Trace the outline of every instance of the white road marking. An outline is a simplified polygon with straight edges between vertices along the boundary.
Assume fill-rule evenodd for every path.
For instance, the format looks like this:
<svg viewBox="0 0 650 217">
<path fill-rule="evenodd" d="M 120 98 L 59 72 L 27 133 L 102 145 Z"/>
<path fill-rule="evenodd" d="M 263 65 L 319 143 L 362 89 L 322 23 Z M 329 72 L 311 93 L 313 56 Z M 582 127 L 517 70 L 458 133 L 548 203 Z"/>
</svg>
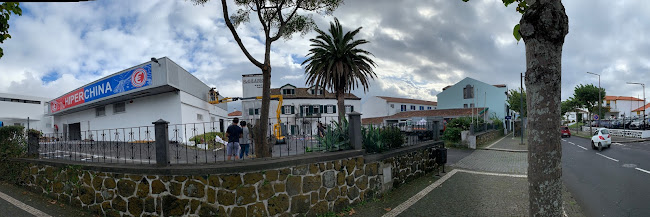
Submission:
<svg viewBox="0 0 650 217">
<path fill-rule="evenodd" d="M 486 147 L 486 149 L 488 149 L 505 138 L 508 137 L 509 133 L 508 135 L 506 135 L 502 138 L 497 141 Z"/>
<path fill-rule="evenodd" d="M 637 168 L 634 169 L 641 171 L 642 172 L 644 172 L 650 174 L 650 171 L 642 169 L 637 167 Z"/>
<path fill-rule="evenodd" d="M 495 173 L 483 172 L 473 171 L 458 169 L 454 169 L 446 175 L 441 178 L 413 196 L 406 201 L 396 207 L 389 212 L 383 215 L 382 217 L 395 217 L 397 216 L 417 202 L 425 196 L 452 176 L 458 172 L 462 172 L 475 174 L 488 175 L 501 176 L 522 178 L 526 178 L 528 176 L 524 175 L 509 174 Z"/>
<path fill-rule="evenodd" d="M 588 149 L 580 145 L 575 145 L 585 150 L 589 150 Z"/>
<path fill-rule="evenodd" d="M 619 160 L 615 159 L 599 153 L 596 153 L 596 154 L 611 160 L 617 162 L 619 162 Z"/>
<path fill-rule="evenodd" d="M 25 211 L 35 216 L 42 217 L 51 217 L 51 216 L 35 208 L 21 202 L 1 192 L 0 193 L 0 198 L 1 198 L 8 202 Z"/>
</svg>

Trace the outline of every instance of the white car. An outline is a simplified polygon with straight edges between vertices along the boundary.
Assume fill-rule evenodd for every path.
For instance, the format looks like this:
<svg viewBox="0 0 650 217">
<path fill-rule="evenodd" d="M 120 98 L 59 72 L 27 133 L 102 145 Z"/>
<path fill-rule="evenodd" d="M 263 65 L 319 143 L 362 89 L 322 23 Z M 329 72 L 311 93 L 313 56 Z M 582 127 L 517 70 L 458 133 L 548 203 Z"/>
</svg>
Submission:
<svg viewBox="0 0 650 217">
<path fill-rule="evenodd" d="M 598 128 L 591 138 L 591 143 L 592 149 L 597 149 L 601 152 L 603 148 L 609 148 L 611 145 L 611 136 L 607 128 Z"/>
</svg>

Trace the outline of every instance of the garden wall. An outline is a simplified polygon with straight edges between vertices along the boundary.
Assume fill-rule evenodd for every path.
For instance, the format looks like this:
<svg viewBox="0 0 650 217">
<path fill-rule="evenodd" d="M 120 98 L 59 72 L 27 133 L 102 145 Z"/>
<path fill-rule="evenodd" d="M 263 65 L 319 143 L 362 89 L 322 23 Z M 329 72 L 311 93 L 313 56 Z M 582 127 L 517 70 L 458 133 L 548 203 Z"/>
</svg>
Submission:
<svg viewBox="0 0 650 217">
<path fill-rule="evenodd" d="M 275 160 L 256 160 L 243 163 L 229 163 L 225 165 L 209 165 L 159 168 L 148 166 L 131 166 L 86 164 L 80 165 L 69 165 L 56 161 L 20 159 L 26 166 L 18 181 L 24 186 L 34 191 L 76 206 L 86 208 L 97 214 L 109 216 L 272 216 L 315 216 L 329 212 L 339 212 L 351 205 L 373 197 L 378 194 L 403 184 L 436 169 L 434 150 L 443 142 L 431 142 L 373 155 L 363 155 L 363 151 L 348 151 L 332 153 L 317 153 L 299 158 L 290 158 Z"/>
<path fill-rule="evenodd" d="M 497 129 L 499 130 L 492 130 L 485 132 L 480 133 L 476 135 L 476 141 L 477 147 L 479 147 L 485 145 L 489 142 L 494 140 L 495 139 L 504 135 L 504 131 L 501 129 Z"/>
</svg>

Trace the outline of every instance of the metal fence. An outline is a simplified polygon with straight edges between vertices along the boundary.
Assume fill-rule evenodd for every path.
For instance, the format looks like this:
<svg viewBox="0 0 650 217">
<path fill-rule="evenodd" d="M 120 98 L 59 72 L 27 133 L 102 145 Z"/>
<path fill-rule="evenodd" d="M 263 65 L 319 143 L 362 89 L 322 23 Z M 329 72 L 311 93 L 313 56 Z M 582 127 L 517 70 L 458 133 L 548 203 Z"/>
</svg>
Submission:
<svg viewBox="0 0 650 217">
<path fill-rule="evenodd" d="M 148 126 L 99 130 L 80 131 L 63 133 L 44 134 L 39 138 L 38 151 L 41 158 L 89 162 L 139 164 L 156 164 L 156 147 L 155 126 Z M 228 159 L 226 131 L 232 122 L 227 123 L 215 122 L 208 122 L 181 124 L 168 124 L 167 129 L 167 152 L 169 164 L 189 164 L 216 163 L 231 160 L 247 160 L 256 158 L 255 144 L 253 136 L 260 123 L 259 119 L 239 120 L 246 121 L 250 136 L 248 152 L 244 155 L 242 144 Z M 272 158 L 305 154 L 314 152 L 346 150 L 351 148 L 349 138 L 347 121 L 343 124 L 338 124 L 338 117 L 319 117 L 282 118 L 279 122 L 276 118 L 269 119 L 266 137 L 272 148 Z"/>
<path fill-rule="evenodd" d="M 41 158 L 91 162 L 114 163 L 151 164 L 155 164 L 155 149 L 153 137 L 153 126 L 138 127 L 98 130 L 81 131 L 65 133 L 42 134 L 39 140 L 39 154 Z"/>
<path fill-rule="evenodd" d="M 411 146 L 421 144 L 430 141 L 439 139 L 442 135 L 441 121 L 425 121 L 427 122 L 405 123 L 393 123 L 369 124 L 364 126 L 363 135 L 363 142 L 367 151 L 372 152 L 379 152 L 391 149 L 399 148 L 405 146 Z"/>
<path fill-rule="evenodd" d="M 500 124 L 485 123 L 481 124 L 473 125 L 471 126 L 473 130 L 472 133 L 474 134 L 488 131 L 492 130 L 496 130 L 501 128 L 503 126 Z"/>
</svg>

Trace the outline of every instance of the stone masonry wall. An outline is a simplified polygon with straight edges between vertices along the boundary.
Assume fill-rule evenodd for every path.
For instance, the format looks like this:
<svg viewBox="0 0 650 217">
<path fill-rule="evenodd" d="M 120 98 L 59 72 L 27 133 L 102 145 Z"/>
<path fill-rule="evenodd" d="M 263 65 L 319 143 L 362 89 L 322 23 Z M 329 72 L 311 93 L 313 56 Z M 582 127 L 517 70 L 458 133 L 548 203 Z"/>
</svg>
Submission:
<svg viewBox="0 0 650 217">
<path fill-rule="evenodd" d="M 500 130 L 492 130 L 481 134 L 476 136 L 476 138 L 477 146 L 481 146 L 486 144 L 491 141 L 501 136 L 503 136 L 503 131 L 502 129 Z"/>
<path fill-rule="evenodd" d="M 370 198 L 387 189 L 401 185 L 434 169 L 433 148 L 423 148 L 375 162 L 365 162 L 363 156 L 263 171 L 229 174 L 212 174 L 200 176 L 176 175 L 172 176 L 110 173 L 83 169 L 79 166 L 56 167 L 38 163 L 30 163 L 21 178 L 24 186 L 36 192 L 46 194 L 50 197 L 77 207 L 83 207 L 103 216 L 257 216 L 315 216 L 329 212 L 339 212 L 350 206 Z M 391 168 L 390 174 L 383 174 L 386 168 Z"/>
</svg>

